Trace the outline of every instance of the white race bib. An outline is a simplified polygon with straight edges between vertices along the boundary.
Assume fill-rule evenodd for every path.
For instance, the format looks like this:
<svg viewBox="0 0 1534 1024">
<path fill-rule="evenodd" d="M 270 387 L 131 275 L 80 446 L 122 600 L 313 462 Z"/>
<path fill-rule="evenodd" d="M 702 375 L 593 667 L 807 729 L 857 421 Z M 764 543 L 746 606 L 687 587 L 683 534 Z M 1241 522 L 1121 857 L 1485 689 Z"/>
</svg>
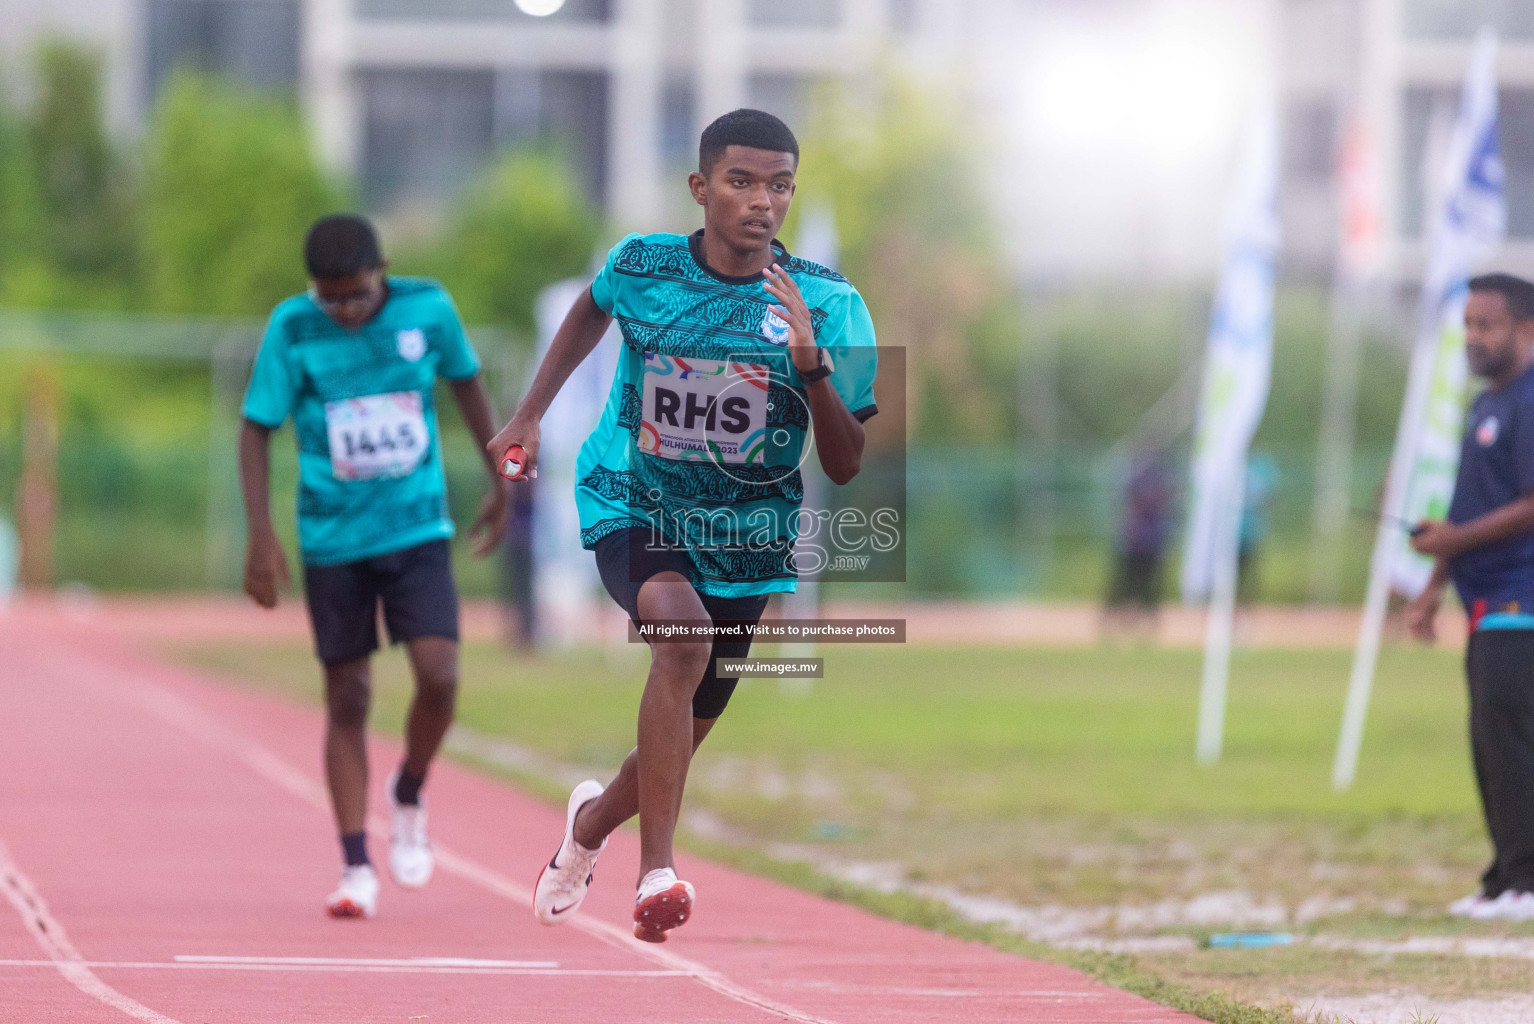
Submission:
<svg viewBox="0 0 1534 1024">
<path fill-rule="evenodd" d="M 419 465 L 426 455 L 429 441 L 420 393 L 411 391 L 382 394 L 326 403 L 325 410 L 332 470 L 337 480 L 359 480 L 407 475 Z"/>
<path fill-rule="evenodd" d="M 651 354 L 645 357 L 639 448 L 646 453 L 674 460 L 693 459 L 738 464 L 762 461 L 765 450 L 769 373 L 766 366 L 740 362 L 671 357 Z"/>
</svg>

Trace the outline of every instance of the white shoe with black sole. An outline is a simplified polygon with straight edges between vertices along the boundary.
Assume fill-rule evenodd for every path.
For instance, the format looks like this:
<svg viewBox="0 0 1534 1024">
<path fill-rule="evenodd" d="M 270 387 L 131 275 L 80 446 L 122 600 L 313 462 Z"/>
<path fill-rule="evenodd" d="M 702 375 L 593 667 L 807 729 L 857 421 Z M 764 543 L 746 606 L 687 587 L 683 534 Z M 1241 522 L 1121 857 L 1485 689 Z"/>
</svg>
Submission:
<svg viewBox="0 0 1534 1024">
<path fill-rule="evenodd" d="M 594 877 L 594 867 L 608 840 L 604 838 L 602 844 L 595 850 L 588 849 L 574 840 L 573 831 L 576 818 L 582 806 L 603 794 L 604 786 L 593 780 L 587 780 L 575 787 L 568 801 L 566 828 L 559 849 L 542 870 L 535 884 L 534 897 L 535 918 L 546 925 L 557 925 L 574 915 L 584 900 Z"/>
</svg>

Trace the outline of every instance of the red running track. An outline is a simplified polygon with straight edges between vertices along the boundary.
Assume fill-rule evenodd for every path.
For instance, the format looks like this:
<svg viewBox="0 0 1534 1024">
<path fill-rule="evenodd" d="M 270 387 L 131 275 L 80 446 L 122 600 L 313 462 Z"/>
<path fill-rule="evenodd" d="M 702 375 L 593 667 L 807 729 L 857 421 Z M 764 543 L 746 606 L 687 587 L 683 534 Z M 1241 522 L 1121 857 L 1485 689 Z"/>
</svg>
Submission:
<svg viewBox="0 0 1534 1024">
<path fill-rule="evenodd" d="M 716 1022 L 720 1024 L 910 1022 L 1179 1022 L 1193 1019 L 1101 985 L 1073 971 L 933 934 L 693 858 L 680 865 L 699 892 L 697 916 L 664 947 L 632 940 L 629 922 L 638 841 L 626 832 L 614 837 L 582 916 L 560 928 L 541 927 L 530 914 L 529 887 L 562 831 L 562 811 L 448 762 L 434 769 L 430 790 L 439 873 L 427 889 L 406 892 L 385 881 L 377 919 L 330 921 L 320 906 L 336 878 L 338 853 L 319 773 L 319 714 L 165 665 L 97 618 L 85 623 L 43 606 L 25 605 L 0 618 L 0 947 L 0 1022 L 179 1024 L 425 1022 Z M 374 756 L 387 765 L 397 749 L 379 737 Z"/>
</svg>

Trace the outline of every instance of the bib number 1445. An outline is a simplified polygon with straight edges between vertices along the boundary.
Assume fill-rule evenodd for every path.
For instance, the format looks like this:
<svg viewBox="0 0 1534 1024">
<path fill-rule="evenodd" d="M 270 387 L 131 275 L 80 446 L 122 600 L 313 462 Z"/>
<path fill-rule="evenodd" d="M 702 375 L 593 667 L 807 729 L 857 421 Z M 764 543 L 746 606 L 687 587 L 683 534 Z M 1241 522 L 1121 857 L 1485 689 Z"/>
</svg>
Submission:
<svg viewBox="0 0 1534 1024">
<path fill-rule="evenodd" d="M 419 392 L 398 392 L 326 403 L 326 416 L 332 471 L 338 480 L 354 480 L 403 476 L 413 471 L 426 456 L 428 439 L 421 398 Z"/>
</svg>

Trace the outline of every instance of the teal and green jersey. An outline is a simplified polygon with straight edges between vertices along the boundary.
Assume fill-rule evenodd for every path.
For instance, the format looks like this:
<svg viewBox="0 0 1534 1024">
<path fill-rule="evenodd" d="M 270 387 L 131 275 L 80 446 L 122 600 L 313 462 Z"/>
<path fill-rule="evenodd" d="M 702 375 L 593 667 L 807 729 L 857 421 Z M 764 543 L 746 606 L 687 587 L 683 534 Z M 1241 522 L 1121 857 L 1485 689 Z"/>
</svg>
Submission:
<svg viewBox="0 0 1534 1024">
<path fill-rule="evenodd" d="M 352 562 L 452 536 L 434 398 L 436 379 L 466 380 L 478 375 L 481 366 L 448 293 L 434 281 L 390 276 L 387 299 L 374 318 L 353 330 L 339 326 L 306 294 L 289 298 L 274 309 L 262 341 L 242 407 L 245 419 L 274 430 L 292 417 L 299 451 L 298 526 L 303 561 L 312 567 Z"/>
<path fill-rule="evenodd" d="M 799 467 L 809 455 L 810 414 L 805 387 L 787 355 L 788 324 L 771 311 L 778 302 L 765 290 L 761 274 L 735 278 L 712 271 L 702 259 L 700 234 L 629 235 L 614 248 L 590 289 L 597 305 L 615 317 L 624 345 L 605 411 L 578 455 L 576 496 L 584 546 L 591 549 L 604 537 L 631 526 L 649 529 L 652 543 L 687 551 L 697 590 L 720 597 L 794 591 L 797 579 L 793 556 L 804 491 Z M 776 243 L 779 264 L 794 278 L 810 309 L 817 340 L 834 370 L 829 380 L 852 414 L 862 422 L 877 413 L 873 389 L 877 364 L 874 327 L 861 296 L 845 278 L 822 266 L 791 256 Z"/>
</svg>

